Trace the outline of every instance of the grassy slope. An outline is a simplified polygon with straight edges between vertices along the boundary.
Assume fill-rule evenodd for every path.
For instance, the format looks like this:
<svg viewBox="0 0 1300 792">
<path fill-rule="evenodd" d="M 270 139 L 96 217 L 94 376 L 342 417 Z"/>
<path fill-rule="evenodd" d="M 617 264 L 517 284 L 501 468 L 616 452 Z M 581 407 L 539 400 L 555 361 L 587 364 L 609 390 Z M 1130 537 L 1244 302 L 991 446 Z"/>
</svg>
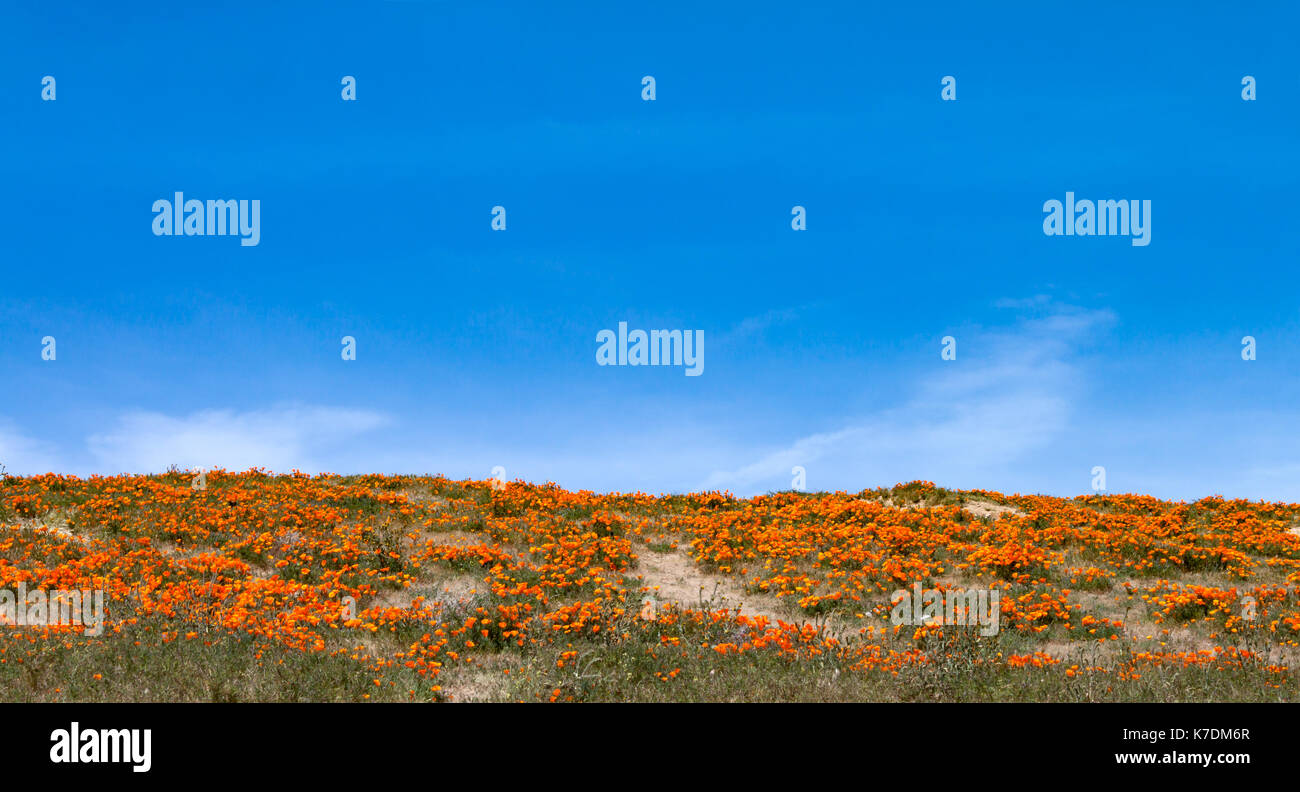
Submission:
<svg viewBox="0 0 1300 792">
<path fill-rule="evenodd" d="M 198 492 L 183 474 L 83 481 L 63 477 L 7 478 L 0 487 L 0 588 L 106 585 L 110 593 L 110 629 L 101 637 L 29 628 L 0 629 L 0 698 L 27 701 L 348 701 L 401 700 L 752 701 L 1260 701 L 1295 700 L 1296 570 L 1300 541 L 1292 532 L 1299 509 L 1288 504 L 1166 503 L 1129 496 L 1064 501 L 948 491 L 921 483 L 849 495 L 785 493 L 743 502 L 715 492 L 686 496 L 599 496 L 515 483 L 457 482 L 438 477 L 284 477 L 216 472 Z M 886 630 L 889 594 L 911 575 L 929 586 L 1003 586 L 1007 597 L 1056 597 L 1074 611 L 1041 613 L 1027 606 L 1005 617 L 1001 632 Z M 639 614 L 647 553 L 688 554 L 702 581 L 719 578 L 752 600 L 745 605 L 806 629 L 739 623 L 719 599 L 667 605 L 650 621 Z M 1258 589 L 1261 610 L 1253 621 L 1240 618 L 1239 596 Z M 343 595 L 355 596 L 355 614 L 338 606 Z M 883 573 L 894 561 L 905 566 L 901 577 Z"/>
</svg>

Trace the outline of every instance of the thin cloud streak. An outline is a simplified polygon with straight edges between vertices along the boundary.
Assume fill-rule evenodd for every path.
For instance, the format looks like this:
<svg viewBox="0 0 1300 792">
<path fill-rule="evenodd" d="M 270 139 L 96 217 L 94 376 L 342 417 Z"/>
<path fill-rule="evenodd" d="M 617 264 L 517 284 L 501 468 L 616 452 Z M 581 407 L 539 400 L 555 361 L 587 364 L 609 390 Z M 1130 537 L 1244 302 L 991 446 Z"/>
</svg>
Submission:
<svg viewBox="0 0 1300 792">
<path fill-rule="evenodd" d="M 1006 468 L 1065 434 L 1083 378 L 1074 348 L 1090 334 L 1110 326 L 1116 318 L 1108 311 L 1087 311 L 1059 305 L 1048 317 L 1024 321 L 1012 331 L 977 333 L 959 340 L 957 361 L 936 362 L 937 372 L 920 384 L 914 397 L 906 404 L 836 430 L 804 437 L 745 466 L 713 472 L 703 483 L 705 488 L 726 488 L 742 494 L 789 487 L 792 466 L 807 467 L 810 489 L 856 489 L 918 478 L 966 481 L 987 479 L 989 472 Z"/>
<path fill-rule="evenodd" d="M 177 418 L 154 412 L 133 412 L 121 416 L 113 430 L 88 437 L 87 445 L 100 472 L 160 472 L 172 465 L 183 467 L 222 467 L 236 471 L 260 466 L 279 473 L 294 469 L 319 473 L 323 468 L 322 454 L 390 422 L 384 415 L 372 411 L 315 406 L 288 405 L 253 411 L 205 410 Z"/>
</svg>

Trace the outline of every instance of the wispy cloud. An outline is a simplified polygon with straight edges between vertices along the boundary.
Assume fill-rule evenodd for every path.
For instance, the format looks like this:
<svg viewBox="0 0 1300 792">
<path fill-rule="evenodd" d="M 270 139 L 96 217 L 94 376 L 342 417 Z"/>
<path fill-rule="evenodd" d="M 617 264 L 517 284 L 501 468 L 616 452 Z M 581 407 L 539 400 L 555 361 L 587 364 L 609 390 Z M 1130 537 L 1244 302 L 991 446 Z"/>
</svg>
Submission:
<svg viewBox="0 0 1300 792">
<path fill-rule="evenodd" d="M 0 421 L 0 462 L 9 474 L 39 474 L 51 472 L 68 472 L 56 451 L 46 443 L 27 436 L 6 421 Z"/>
<path fill-rule="evenodd" d="M 281 473 L 296 469 L 312 472 L 323 470 L 324 455 L 362 434 L 385 425 L 389 419 L 374 411 L 315 406 L 289 405 L 254 411 L 208 410 L 177 417 L 154 412 L 133 412 L 121 416 L 112 430 L 88 438 L 88 445 L 100 472 L 159 472 L 174 464 L 183 468 L 216 466 L 237 470 L 261 466 Z"/>
<path fill-rule="evenodd" d="M 1030 297 L 1020 298 L 1012 298 L 1008 297 L 999 299 L 994 302 L 994 307 L 1008 309 L 1045 308 L 1053 304 L 1053 300 L 1049 295 L 1043 294 L 1038 294 Z"/>
<path fill-rule="evenodd" d="M 721 347 L 738 343 L 762 333 L 771 327 L 787 323 L 797 319 L 807 306 L 793 308 L 773 309 L 758 315 L 744 318 L 733 327 L 721 333 L 716 342 Z"/>
<path fill-rule="evenodd" d="M 996 482 L 996 472 L 1003 472 L 1035 450 L 1044 448 L 1067 429 L 1073 402 L 1084 385 L 1075 349 L 1089 334 L 1114 322 L 1111 312 L 1057 306 L 1047 317 L 1023 321 L 1009 331 L 977 332 L 959 338 L 958 361 L 941 362 L 936 351 L 934 374 L 920 381 L 913 397 L 898 407 L 853 422 L 837 430 L 800 438 L 744 466 L 712 472 L 703 485 L 742 493 L 788 488 L 793 465 L 807 467 L 811 489 L 856 489 L 918 478 L 974 485 Z"/>
</svg>

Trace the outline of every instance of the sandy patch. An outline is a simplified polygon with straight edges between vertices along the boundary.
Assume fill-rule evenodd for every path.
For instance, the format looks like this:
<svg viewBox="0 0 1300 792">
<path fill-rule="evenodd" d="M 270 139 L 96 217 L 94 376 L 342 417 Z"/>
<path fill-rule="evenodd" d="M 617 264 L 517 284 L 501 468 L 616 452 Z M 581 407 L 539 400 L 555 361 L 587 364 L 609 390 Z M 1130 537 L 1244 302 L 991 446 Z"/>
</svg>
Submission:
<svg viewBox="0 0 1300 792">
<path fill-rule="evenodd" d="M 653 598 L 659 605 L 673 603 L 686 608 L 731 609 L 751 617 L 764 616 L 774 625 L 778 621 L 797 622 L 781 611 L 779 599 L 768 595 L 746 592 L 728 576 L 720 573 L 708 573 L 699 568 L 682 549 L 659 553 L 643 545 L 637 547 L 639 576 L 646 590 L 642 596 Z"/>
</svg>

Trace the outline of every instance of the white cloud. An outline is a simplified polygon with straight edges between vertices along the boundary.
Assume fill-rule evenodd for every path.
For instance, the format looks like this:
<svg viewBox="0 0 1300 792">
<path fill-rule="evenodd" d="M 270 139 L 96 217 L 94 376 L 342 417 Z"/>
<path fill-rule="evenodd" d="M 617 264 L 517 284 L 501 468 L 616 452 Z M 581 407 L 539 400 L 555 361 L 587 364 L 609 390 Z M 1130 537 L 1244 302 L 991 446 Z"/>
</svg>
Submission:
<svg viewBox="0 0 1300 792">
<path fill-rule="evenodd" d="M 51 472 L 67 472 L 67 468 L 60 460 L 57 453 L 45 443 L 26 436 L 6 422 L 0 422 L 0 464 L 4 465 L 7 473 L 21 475 L 41 474 Z"/>
<path fill-rule="evenodd" d="M 1081 391 L 1082 379 L 1074 348 L 1092 333 L 1110 324 L 1114 318 L 1109 312 L 1057 307 L 1051 316 L 1021 323 L 1012 332 L 963 334 L 958 340 L 958 360 L 942 363 L 935 349 L 935 373 L 921 382 L 914 396 L 904 405 L 862 419 L 834 431 L 807 436 L 739 468 L 715 471 L 704 481 L 705 488 L 725 488 L 741 494 L 789 487 L 793 465 L 807 467 L 809 488 L 855 490 L 919 478 L 957 486 L 994 486 L 1021 467 L 1030 454 L 1048 447 L 1068 429 L 1074 399 Z"/>
<path fill-rule="evenodd" d="M 176 418 L 156 412 L 131 412 L 120 417 L 114 429 L 88 438 L 87 443 L 100 472 L 159 473 L 173 464 L 183 468 L 220 467 L 236 471 L 259 466 L 283 473 L 295 468 L 308 472 L 322 471 L 322 455 L 343 442 L 387 424 L 386 416 L 371 411 L 314 406 L 289 405 L 254 411 L 207 410 Z"/>
</svg>

